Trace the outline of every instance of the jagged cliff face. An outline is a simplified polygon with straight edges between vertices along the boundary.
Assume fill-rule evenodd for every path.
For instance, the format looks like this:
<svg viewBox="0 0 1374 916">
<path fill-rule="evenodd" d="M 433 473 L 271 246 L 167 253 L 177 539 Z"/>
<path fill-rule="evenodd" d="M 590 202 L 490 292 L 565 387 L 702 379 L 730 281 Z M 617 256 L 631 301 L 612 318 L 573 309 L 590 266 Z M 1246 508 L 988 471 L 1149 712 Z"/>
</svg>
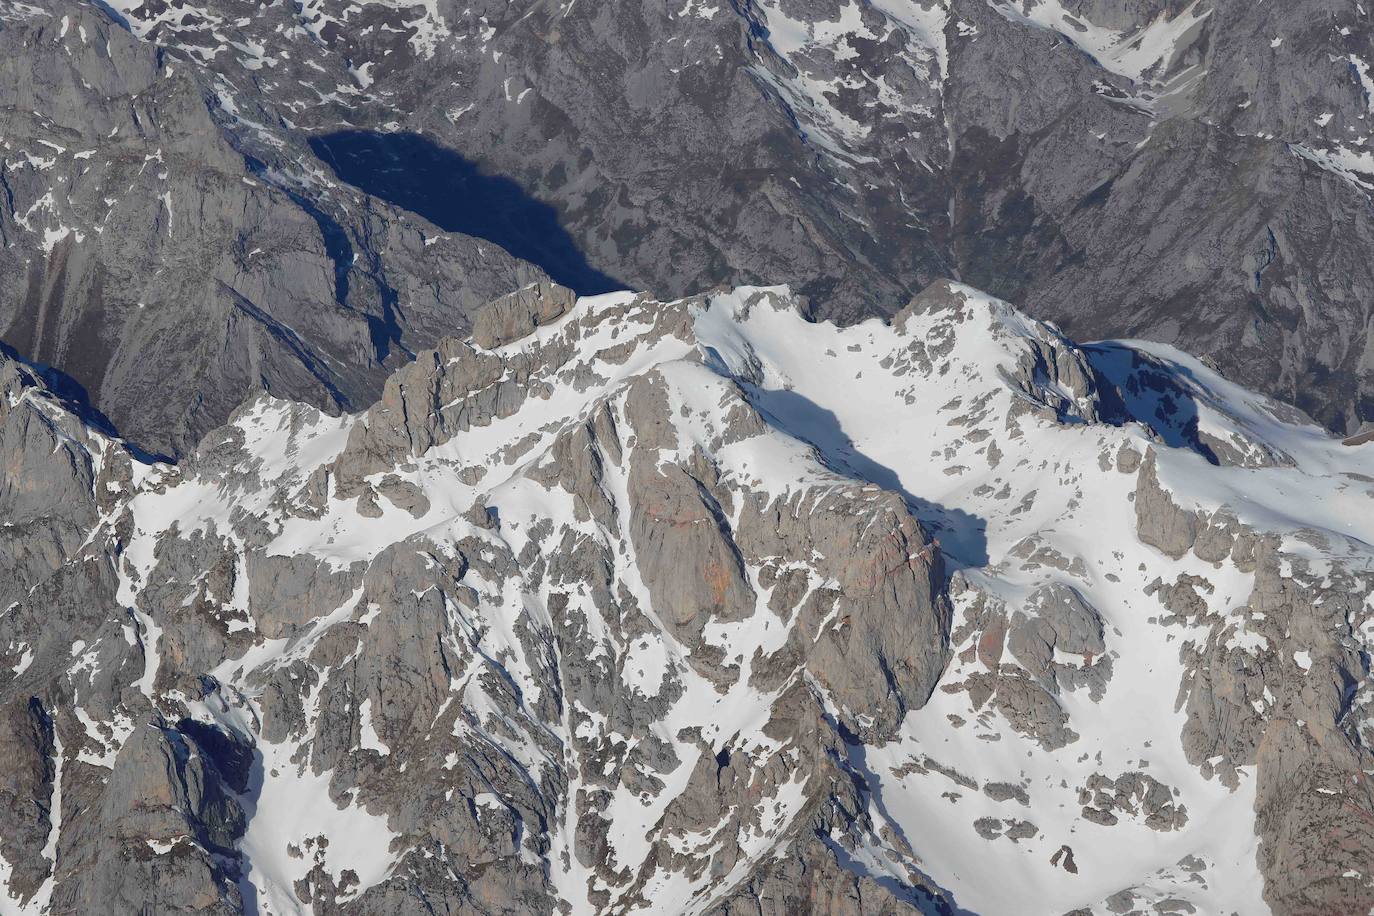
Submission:
<svg viewBox="0 0 1374 916">
<path fill-rule="evenodd" d="M 715 284 L 790 283 L 823 314 L 851 321 L 892 312 L 928 282 L 951 275 L 1010 300 L 1082 338 L 1144 336 L 1214 358 L 1234 379 L 1301 407 L 1332 429 L 1352 434 L 1370 417 L 1371 188 L 1369 10 L 1348 0 L 1254 3 L 1223 0 L 750 0 L 746 2 L 259 2 L 118 0 L 107 11 L 63 0 L 3 7 L 6 194 L 0 205 L 11 283 L 0 305 L 0 334 L 23 353 L 73 374 L 134 442 L 179 456 L 261 382 L 281 396 L 360 410 L 405 357 L 462 328 L 472 306 L 531 281 L 484 247 L 439 230 L 484 237 L 583 293 L 644 288 L 663 298 L 694 294 Z M 155 410 L 134 407 L 174 390 Z"/>
<path fill-rule="evenodd" d="M 1374 449 L 1336 441 L 1371 419 L 1370 11 L 1335 0 L 804 0 L 476 3 L 0 0 L 0 428 L 0 913 L 1177 913 L 1364 913 L 1374 909 L 1369 657 L 1374 630 Z"/>
<path fill-rule="evenodd" d="M 28 359 L 62 368 L 128 439 L 157 454 L 181 455 L 259 387 L 331 410 L 363 408 L 375 398 L 386 375 L 442 336 L 463 331 L 469 310 L 544 274 L 488 242 L 442 232 L 426 221 L 348 188 L 312 180 L 312 167 L 298 161 L 293 175 L 278 174 L 224 131 L 208 74 L 131 34 L 94 6 L 58 3 L 49 11 L 26 5 L 7 7 L 0 22 L 0 84 L 4 85 L 0 172 L 0 338 Z"/>
<path fill-rule="evenodd" d="M 5 362 L 0 417 L 5 573 L 0 590 L 0 863 L 6 912 L 416 913 L 421 912 L 1025 912 L 1278 912 L 1362 912 L 1374 905 L 1367 668 L 1374 584 L 1368 456 L 1166 346 L 1075 343 L 1001 302 L 954 283 L 930 287 L 887 323 L 811 324 L 785 289 L 746 289 L 669 302 L 627 293 L 586 298 L 537 282 L 478 312 L 471 341 L 445 340 L 390 377 L 367 412 L 337 416 L 263 395 L 248 402 L 178 465 L 147 463 L 24 362 Z"/>
</svg>

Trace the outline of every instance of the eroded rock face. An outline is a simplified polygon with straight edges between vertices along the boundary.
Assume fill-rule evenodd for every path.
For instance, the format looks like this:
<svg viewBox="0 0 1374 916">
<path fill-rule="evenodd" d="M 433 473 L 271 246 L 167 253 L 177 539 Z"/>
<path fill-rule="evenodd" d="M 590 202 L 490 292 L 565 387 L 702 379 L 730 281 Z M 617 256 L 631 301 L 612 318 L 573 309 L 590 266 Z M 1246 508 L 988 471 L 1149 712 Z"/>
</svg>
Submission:
<svg viewBox="0 0 1374 916">
<path fill-rule="evenodd" d="M 11 894 L 21 899 L 30 899 L 50 872 L 50 864 L 41 854 L 48 837 L 53 793 L 53 725 L 41 703 L 34 698 L 26 702 L 15 699 L 6 704 L 0 719 L 0 738 L 9 763 L 5 771 L 3 791 L 0 795 L 1 812 L 4 819 L 4 841 L 0 848 L 11 868 L 8 885 Z"/>
<path fill-rule="evenodd" d="M 574 305 L 577 297 L 573 290 L 551 283 L 543 282 L 528 286 L 488 303 L 473 317 L 472 342 L 481 348 L 492 349 L 527 336 L 540 326 L 548 324 L 564 314 Z"/>
<path fill-rule="evenodd" d="M 1159 484 L 1153 454 L 1147 453 L 1145 461 L 1139 472 L 1135 503 L 1138 533 L 1142 541 L 1155 547 L 1167 555 L 1176 559 L 1183 556 L 1193 547 L 1198 535 L 1198 521 L 1194 513 L 1181 509 Z"/>
<path fill-rule="evenodd" d="M 776 873 L 848 874 L 834 847 L 806 837 L 821 826 L 844 848 L 884 842 L 842 757 L 854 736 L 887 737 L 928 697 L 944 664 L 949 614 L 939 556 L 902 497 L 829 471 L 799 442 L 773 428 L 743 386 L 707 367 L 691 328 L 705 300 L 665 304 L 629 294 L 570 312 L 565 289 L 538 286 L 493 304 L 479 346 L 448 341 L 397 375 L 367 415 L 341 419 L 260 396 L 209 435 L 181 467 L 140 465 L 118 441 L 91 434 L 22 366 L 10 370 L 30 389 L 11 409 L 15 462 L 65 441 L 82 476 L 69 504 L 47 504 L 82 536 L 81 548 L 4 617 L 15 677 L 3 733 L 16 764 L 2 797 L 9 889 L 65 913 L 145 892 L 167 911 L 240 912 L 246 887 L 261 901 L 331 912 L 414 912 L 422 906 L 549 912 L 566 899 L 648 905 L 665 876 L 679 874 L 721 899 L 772 850 L 794 850 Z M 37 639 L 41 611 L 55 595 L 84 602 L 74 651 L 58 628 Z M 853 875 L 848 890 L 820 881 L 808 893 L 817 900 L 882 899 L 879 885 Z M 783 450 L 797 467 L 755 476 L 739 463 L 758 446 Z M 92 476 L 104 466 L 136 467 L 95 511 Z M 887 907 L 942 900 L 941 889 L 921 878 L 920 889 L 888 895 Z M 42 418 L 72 428 L 71 440 L 18 435 Z M 641 824 L 647 854 L 616 838 L 628 812 Z M 558 332 L 531 345 L 529 331 L 562 314 Z M 562 415 L 567 391 L 582 399 L 586 414 Z M 739 894 L 772 894 L 773 871 Z M 296 537 L 338 548 L 299 550 Z"/>
<path fill-rule="evenodd" d="M 1357 7 L 1307 0 L 1260 11 L 1126 0 L 1061 4 L 942 0 L 902 5 L 774 0 L 737 6 L 479 4 L 450 9 L 322 0 L 309 9 L 244 7 L 239 0 L 203 0 L 171 8 L 120 1 L 109 10 L 64 0 L 6 8 L 4 107 L 16 113 L 5 142 L 7 289 L 0 316 L 5 341 L 78 379 L 105 412 L 146 447 L 181 456 L 258 386 L 321 406 L 362 409 L 406 357 L 463 327 L 477 304 L 548 276 L 585 294 L 624 286 L 679 297 L 720 283 L 787 282 L 813 300 L 816 313 L 851 319 L 890 314 L 935 278 L 957 274 L 1087 338 L 1146 337 L 1208 353 L 1237 380 L 1284 397 L 1350 435 L 1370 419 L 1368 370 L 1368 168 L 1362 157 L 1370 24 Z"/>
<path fill-rule="evenodd" d="M 1253 586 L 1243 605 L 1224 615 L 1209 610 L 1215 587 L 1206 577 L 1181 577 L 1173 586 L 1158 585 L 1157 598 L 1173 614 L 1169 625 L 1198 627 L 1206 638 L 1183 649 L 1186 671 L 1179 702 L 1189 714 L 1182 741 L 1191 761 L 1234 781 L 1236 767 L 1253 766 L 1257 775 L 1256 826 L 1261 839 L 1259 858 L 1266 877 L 1265 901 L 1276 913 L 1299 913 L 1319 909 L 1362 908 L 1374 899 L 1355 862 L 1368 856 L 1374 836 L 1363 813 L 1368 802 L 1361 787 L 1371 759 L 1361 712 L 1367 664 L 1355 648 L 1371 585 L 1366 567 L 1339 562 L 1317 573 L 1276 536 L 1257 533 L 1225 513 L 1191 513 L 1188 534 L 1171 542 L 1182 554 L 1190 551 L 1220 569 L 1227 564 L 1253 573 Z M 1147 461 L 1140 485 L 1169 517 L 1189 515 L 1169 501 Z M 1323 534 L 1300 531 L 1299 539 L 1320 548 L 1328 543 Z M 1141 513 L 1142 538 L 1159 530 L 1153 516 Z"/>
<path fill-rule="evenodd" d="M 58 367 L 80 385 L 123 434 L 153 453 L 183 455 L 257 388 L 331 409 L 359 409 L 375 399 L 385 378 L 415 351 L 463 328 L 471 311 L 493 297 L 544 277 L 496 246 L 441 232 L 425 220 L 312 175 L 285 177 L 226 130 L 228 86 L 197 62 L 177 59 L 131 32 L 111 8 L 61 2 L 6 10 L 0 40 L 5 109 L 14 112 L 2 145 L 5 195 L 0 203 L 1 269 L 10 280 L 0 292 L 0 338 L 28 359 Z"/>
<path fill-rule="evenodd" d="M 53 899 L 53 909 L 69 913 L 105 907 L 120 909 L 151 905 L 174 912 L 240 913 L 242 905 L 233 870 L 223 867 L 223 857 L 235 857 L 235 846 L 244 831 L 244 813 L 219 768 L 196 737 L 210 744 L 206 733 L 194 728 L 184 733 L 156 722 L 136 725 L 119 749 L 93 815 L 103 829 L 98 835 L 109 847 L 73 845 L 62 862 Z M 65 802 L 82 784 L 74 780 L 63 785 Z M 221 740 L 227 744 L 237 740 L 226 735 Z M 86 774 L 70 773 L 68 779 Z"/>
<path fill-rule="evenodd" d="M 260 395 L 177 465 L 149 464 L 26 365 L 12 364 L 0 430 L 6 459 L 26 475 L 50 468 L 65 497 L 45 503 L 20 486 L 1 491 L 13 509 L 73 532 L 60 555 L 0 554 L 31 577 L 0 616 L 0 848 L 4 885 L 17 906 L 72 914 L 149 899 L 166 912 L 306 911 L 324 913 L 655 911 L 671 890 L 684 912 L 1008 912 L 1026 891 L 991 879 L 1016 866 L 1039 897 L 1072 910 L 1073 876 L 1112 875 L 1106 911 L 1244 899 L 1280 912 L 1363 904 L 1367 837 L 1347 786 L 1369 765 L 1362 665 L 1370 588 L 1365 555 L 1327 523 L 1289 538 L 1271 531 L 1249 505 L 1200 502 L 1197 479 L 1228 473 L 1115 402 L 1092 352 L 965 286 L 934 286 L 892 323 L 843 328 L 808 322 L 785 291 L 750 289 L 667 303 L 631 293 L 571 301 L 551 286 L 496 303 L 489 344 L 445 341 L 396 374 L 368 412 L 341 416 Z M 1256 503 L 1301 481 L 1361 500 L 1328 438 L 1267 414 L 1286 437 L 1269 443 L 1293 460 L 1242 469 L 1269 478 Z M 1263 401 L 1230 401 L 1218 376 L 1195 374 L 1200 428 L 1227 442 L 1257 434 Z M 1152 852 L 1161 836 L 1189 853 L 1163 869 Z M 1326 850 L 1322 822 L 1340 823 L 1338 853 Z"/>
<path fill-rule="evenodd" d="M 1131 772 L 1112 779 L 1102 774 L 1094 774 L 1080 792 L 1080 799 L 1084 804 L 1083 817 L 1092 822 L 1107 826 L 1115 826 L 1122 817 L 1139 817 L 1153 830 L 1165 832 L 1181 828 L 1188 820 L 1186 806 L 1177 806 L 1173 803 L 1171 789 L 1145 773 Z"/>
</svg>

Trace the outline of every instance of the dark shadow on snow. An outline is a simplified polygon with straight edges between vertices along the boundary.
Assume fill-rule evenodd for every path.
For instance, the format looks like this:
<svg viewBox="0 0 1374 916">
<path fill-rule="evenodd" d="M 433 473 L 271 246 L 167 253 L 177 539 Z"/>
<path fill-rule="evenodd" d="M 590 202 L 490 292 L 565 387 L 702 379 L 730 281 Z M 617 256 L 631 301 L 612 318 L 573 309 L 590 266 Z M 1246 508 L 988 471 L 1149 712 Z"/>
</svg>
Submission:
<svg viewBox="0 0 1374 916">
<path fill-rule="evenodd" d="M 489 240 L 515 256 L 540 266 L 552 279 L 584 296 L 624 289 L 625 285 L 592 267 L 560 221 L 555 208 L 527 194 L 516 182 L 503 176 L 483 174 L 473 162 L 419 134 L 346 131 L 310 137 L 311 148 L 345 183 L 421 216 L 445 230 Z"/>
<path fill-rule="evenodd" d="M 111 438 L 119 438 L 120 434 L 111 420 L 95 407 L 85 387 L 73 377 L 54 367 L 29 360 L 15 348 L 0 339 L 0 358 L 9 359 L 26 367 L 40 378 L 49 392 L 61 401 L 64 409 L 75 416 L 92 429 Z M 174 460 L 170 456 L 145 450 L 124 439 L 123 444 L 133 457 L 142 463 L 170 462 Z"/>
<path fill-rule="evenodd" d="M 959 509 L 942 506 L 916 496 L 904 487 L 895 471 L 875 461 L 857 449 L 835 414 L 794 391 L 761 389 L 753 386 L 745 386 L 750 400 L 770 424 L 781 431 L 813 446 L 827 467 L 841 475 L 870 483 L 901 495 L 912 512 L 931 533 L 939 538 L 948 569 L 984 567 L 988 562 L 985 520 Z M 913 447 L 922 447 L 924 443 L 912 443 Z"/>
<path fill-rule="evenodd" d="M 881 788 L 881 780 L 868 763 L 869 748 L 830 712 L 822 710 L 824 721 L 839 734 L 843 741 L 845 757 L 834 756 L 861 796 L 870 802 L 884 822 L 908 849 L 915 849 L 915 844 L 887 807 Z M 937 900 L 927 891 L 888 875 L 874 872 L 828 836 L 818 832 L 817 836 L 830 848 L 842 868 L 854 874 L 866 876 L 878 883 L 899 899 L 905 900 L 927 916 L 977 916 L 973 912 L 959 906 L 952 892 L 921 871 L 922 877 L 933 887 L 940 887 L 948 899 L 944 902 Z"/>
<path fill-rule="evenodd" d="M 1180 383 L 1179 375 L 1192 380 L 1185 367 L 1163 365 L 1148 355 L 1119 343 L 1106 342 L 1082 346 L 1096 374 L 1103 416 L 1106 421 L 1118 426 L 1134 421 L 1146 426 L 1168 447 L 1192 450 L 1213 465 L 1219 464 L 1218 456 L 1199 436 L 1199 410 L 1194 396 Z"/>
<path fill-rule="evenodd" d="M 256 815 L 265 779 L 265 767 L 263 754 L 257 747 L 252 747 L 248 785 L 237 797 L 244 812 L 244 836 Z M 242 869 L 237 882 L 244 904 L 244 913 L 260 913 L 259 888 L 252 882 L 250 874 L 253 863 L 246 854 L 241 854 Z M 243 836 L 238 839 L 241 845 Z"/>
</svg>

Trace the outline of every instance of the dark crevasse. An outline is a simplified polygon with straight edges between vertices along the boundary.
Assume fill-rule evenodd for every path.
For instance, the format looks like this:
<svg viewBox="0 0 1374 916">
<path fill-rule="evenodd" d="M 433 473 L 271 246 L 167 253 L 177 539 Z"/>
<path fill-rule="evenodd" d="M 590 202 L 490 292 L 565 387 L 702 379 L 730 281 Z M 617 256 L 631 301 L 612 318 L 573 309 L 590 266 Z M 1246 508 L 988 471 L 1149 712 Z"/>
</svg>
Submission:
<svg viewBox="0 0 1374 916">
<path fill-rule="evenodd" d="M 315 154 L 331 167 L 339 179 L 367 193 L 422 216 L 445 231 L 461 233 L 491 241 L 517 257 L 540 266 L 555 281 L 585 296 L 626 288 L 622 283 L 592 267 L 562 224 L 554 207 L 527 194 L 516 182 L 503 176 L 483 174 L 471 161 L 419 134 L 344 131 L 311 137 L 310 144 Z"/>
</svg>

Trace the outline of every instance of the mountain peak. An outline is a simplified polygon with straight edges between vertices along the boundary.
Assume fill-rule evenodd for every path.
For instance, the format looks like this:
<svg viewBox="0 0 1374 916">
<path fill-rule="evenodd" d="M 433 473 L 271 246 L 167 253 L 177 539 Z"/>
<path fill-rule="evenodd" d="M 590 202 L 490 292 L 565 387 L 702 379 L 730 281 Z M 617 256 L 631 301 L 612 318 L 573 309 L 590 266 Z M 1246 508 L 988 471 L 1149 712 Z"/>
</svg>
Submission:
<svg viewBox="0 0 1374 916">
<path fill-rule="evenodd" d="M 666 302 L 631 292 L 576 299 L 557 286 L 528 287 L 476 314 L 483 342 L 444 341 L 395 373 L 367 412 L 336 416 L 261 394 L 176 469 L 125 457 L 124 484 L 66 521 L 81 550 L 48 575 L 84 578 L 94 606 L 127 606 L 128 621 L 45 611 L 43 588 L 11 596 L 10 682 L 64 684 L 76 705 L 45 707 L 65 792 L 85 766 L 124 787 L 166 743 L 193 749 L 166 791 L 210 779 L 209 806 L 156 827 L 106 803 L 102 826 L 198 857 L 208 877 L 288 912 L 320 905 L 378 907 L 416 887 L 439 893 L 434 856 L 467 871 L 453 844 L 480 843 L 504 878 L 470 893 L 547 908 L 650 910 L 668 892 L 699 913 L 774 894 L 819 893 L 795 869 L 901 908 L 1003 912 L 1026 892 L 1060 910 L 1094 901 L 1180 898 L 1208 911 L 1250 911 L 1287 854 L 1267 838 L 1335 810 L 1338 795 L 1295 809 L 1288 759 L 1302 759 L 1310 781 L 1358 764 L 1327 749 L 1352 707 L 1340 685 L 1374 578 L 1357 452 L 1175 352 L 1120 343 L 1083 346 L 974 288 L 942 281 L 919 294 L 893 318 L 844 327 L 808 319 L 805 302 L 784 288 L 744 288 Z M 107 876 L 58 871 L 56 886 L 78 896 L 107 892 Z M 40 895 L 47 892 L 41 860 L 19 860 Z M 5 435 L 36 436 L 11 409 Z M 60 633 L 80 634 L 84 654 L 74 658 Z M 174 893 L 210 892 L 187 877 Z M 86 841 L 53 819 L 66 844 Z"/>
</svg>

